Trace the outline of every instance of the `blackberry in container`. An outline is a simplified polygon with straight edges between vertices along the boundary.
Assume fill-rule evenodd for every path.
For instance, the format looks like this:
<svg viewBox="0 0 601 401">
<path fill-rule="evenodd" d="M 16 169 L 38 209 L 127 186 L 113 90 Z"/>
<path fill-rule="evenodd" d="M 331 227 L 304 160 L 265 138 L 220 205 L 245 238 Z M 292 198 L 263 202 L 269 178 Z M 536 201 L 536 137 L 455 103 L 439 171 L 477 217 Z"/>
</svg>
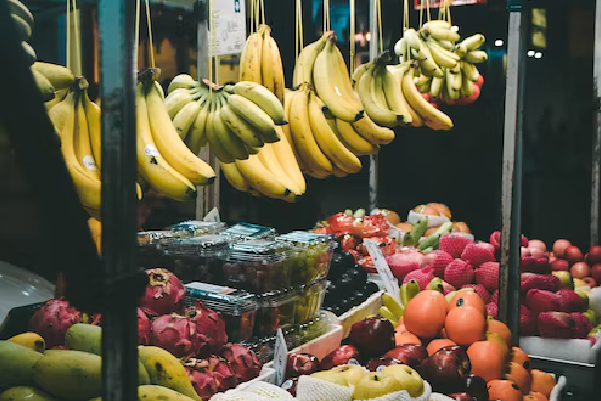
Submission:
<svg viewBox="0 0 601 401">
<path fill-rule="evenodd" d="M 210 309 L 221 314 L 222 318 L 224 319 L 226 331 L 229 341 L 233 343 L 238 343 L 246 341 L 252 338 L 258 306 L 257 297 L 245 291 L 233 288 L 222 286 L 198 282 L 186 284 L 186 305 L 194 305 L 196 300 L 200 300 Z"/>
</svg>

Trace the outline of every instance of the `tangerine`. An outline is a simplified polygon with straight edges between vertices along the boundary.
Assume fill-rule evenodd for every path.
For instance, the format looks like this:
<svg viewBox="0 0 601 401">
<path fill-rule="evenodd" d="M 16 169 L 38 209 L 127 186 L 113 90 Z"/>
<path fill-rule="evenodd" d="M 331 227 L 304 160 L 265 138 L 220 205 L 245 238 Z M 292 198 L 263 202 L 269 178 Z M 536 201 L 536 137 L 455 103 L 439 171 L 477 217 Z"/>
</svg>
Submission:
<svg viewBox="0 0 601 401">
<path fill-rule="evenodd" d="M 524 396 L 523 401 L 548 401 L 547 397 L 545 397 L 542 393 L 533 391 L 531 391 L 528 393 L 529 394 Z"/>
<path fill-rule="evenodd" d="M 477 341 L 484 339 L 486 323 L 484 316 L 478 309 L 470 306 L 452 308 L 445 319 L 445 329 L 448 338 L 459 345 L 468 346 Z"/>
<path fill-rule="evenodd" d="M 519 388 L 516 384 L 509 380 L 492 380 L 486 384 L 488 384 L 489 400 L 510 401 L 522 401 L 523 396 Z"/>
<path fill-rule="evenodd" d="M 471 373 L 480 376 L 487 382 L 494 380 L 498 380 L 503 378 L 505 363 L 505 359 L 502 348 L 493 341 L 489 340 L 484 340 L 482 341 L 476 341 L 468 347 L 467 352 L 469 358 L 472 366 Z"/>
<path fill-rule="evenodd" d="M 467 290 L 460 290 L 451 300 L 447 305 L 447 313 L 453 309 L 457 307 L 471 306 L 479 310 L 483 315 L 485 312 L 485 306 L 484 301 L 474 290 L 470 288 L 471 291 Z"/>
<path fill-rule="evenodd" d="M 497 320 L 492 318 L 487 318 L 487 331 L 498 334 L 506 343 L 509 350 L 512 348 L 512 334 L 509 328 L 503 323 Z"/>
<path fill-rule="evenodd" d="M 555 379 L 552 374 L 538 370 L 539 369 L 532 369 L 530 373 L 531 373 L 531 391 L 542 393 L 547 399 L 550 397 L 551 391 L 556 384 Z"/>
<path fill-rule="evenodd" d="M 456 343 L 451 340 L 442 338 L 444 339 L 435 339 L 430 342 L 427 347 L 427 351 L 429 356 L 433 355 L 435 352 L 442 348 L 446 346 L 452 345 L 456 345 Z"/>
<path fill-rule="evenodd" d="M 415 335 L 408 331 L 400 332 L 396 331 L 398 332 L 395 335 L 395 345 L 398 346 L 406 344 L 413 344 L 422 345 L 422 343 L 420 339 Z"/>
<path fill-rule="evenodd" d="M 531 380 L 530 373 L 521 365 L 515 362 L 511 362 L 508 367 L 508 372 L 505 376 L 506 379 L 511 381 L 515 383 L 520 389 L 523 395 L 527 395 L 530 391 L 530 385 Z"/>
<path fill-rule="evenodd" d="M 530 370 L 530 362 L 528 354 L 520 348 L 515 346 L 513 347 L 512 348 L 512 357 L 511 362 L 514 362 L 519 364 L 523 366 L 526 370 Z"/>
<path fill-rule="evenodd" d="M 404 323 L 407 330 L 412 333 L 421 338 L 434 338 L 444 326 L 446 313 L 446 302 L 444 297 L 440 292 L 433 290 L 425 290 L 420 292 L 413 298 L 409 301 L 405 307 L 404 318 Z"/>
</svg>

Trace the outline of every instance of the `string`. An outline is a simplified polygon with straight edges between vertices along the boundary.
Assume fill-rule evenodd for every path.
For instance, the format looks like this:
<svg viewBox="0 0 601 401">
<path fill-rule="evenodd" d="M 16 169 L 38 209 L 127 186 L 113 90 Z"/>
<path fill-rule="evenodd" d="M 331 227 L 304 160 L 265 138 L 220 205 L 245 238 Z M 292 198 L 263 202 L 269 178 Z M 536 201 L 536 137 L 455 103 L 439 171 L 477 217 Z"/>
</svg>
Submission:
<svg viewBox="0 0 601 401">
<path fill-rule="evenodd" d="M 136 71 L 139 67 L 139 60 L 138 62 L 139 56 L 139 40 L 140 18 L 140 0 L 136 0 L 136 10 L 135 20 L 134 43 L 134 64 Z"/>
<path fill-rule="evenodd" d="M 354 71 L 355 57 L 355 0 L 349 0 L 349 11 L 350 15 L 349 24 L 349 69 L 351 76 Z"/>
<path fill-rule="evenodd" d="M 409 27 L 409 17 L 408 4 L 408 0 L 404 0 L 404 6 L 403 25 L 403 34 Z"/>
<path fill-rule="evenodd" d="M 379 35 L 379 53 L 383 53 L 383 43 L 382 26 L 381 5 L 381 0 L 377 0 L 377 20 Z"/>
<path fill-rule="evenodd" d="M 66 66 L 70 71 L 71 69 L 71 19 L 70 14 L 71 16 L 70 8 L 71 10 L 71 4 L 70 0 L 67 0 L 66 23 Z"/>
<path fill-rule="evenodd" d="M 213 50 L 213 38 L 214 34 L 213 25 L 213 0 L 209 0 L 209 18 L 210 42 L 208 52 L 208 62 L 207 71 L 208 79 L 211 80 L 213 79 L 213 56 L 212 58 Z M 212 92 L 212 85 L 209 85 L 210 92 Z M 252 17 L 251 20 L 252 23 Z"/>
<path fill-rule="evenodd" d="M 296 49 L 296 62 L 298 59 L 298 57 L 303 47 L 303 36 L 302 7 L 301 0 L 296 0 L 296 33 L 295 43 Z"/>
<path fill-rule="evenodd" d="M 449 0 L 445 0 L 446 8 L 446 13 L 447 19 L 450 25 L 451 23 L 451 12 Z"/>
<path fill-rule="evenodd" d="M 424 10 L 423 4 L 423 0 L 421 0 L 420 3 L 419 23 L 419 27 L 421 30 L 423 23 L 423 8 Z"/>
<path fill-rule="evenodd" d="M 426 0 L 427 14 L 427 21 L 430 21 L 431 17 L 430 11 L 430 7 L 429 0 Z"/>
<path fill-rule="evenodd" d="M 149 44 L 150 60 L 151 68 L 154 69 L 156 68 L 154 55 L 153 42 L 152 34 L 151 21 L 150 11 L 149 0 L 145 0 L 147 25 L 149 38 Z"/>
<path fill-rule="evenodd" d="M 253 25 L 254 8 L 255 0 L 251 0 L 250 3 L 250 17 L 251 15 L 250 22 L 249 35 L 253 33 L 254 32 Z"/>
<path fill-rule="evenodd" d="M 261 4 L 261 9 L 262 23 L 265 24 L 265 11 L 264 0 L 260 0 Z"/>
<path fill-rule="evenodd" d="M 79 31 L 79 14 L 77 10 L 77 5 L 76 0 L 72 0 L 73 4 L 73 9 L 74 31 L 75 38 L 76 56 L 76 68 L 75 75 L 82 75 L 81 56 L 80 42 Z"/>
</svg>

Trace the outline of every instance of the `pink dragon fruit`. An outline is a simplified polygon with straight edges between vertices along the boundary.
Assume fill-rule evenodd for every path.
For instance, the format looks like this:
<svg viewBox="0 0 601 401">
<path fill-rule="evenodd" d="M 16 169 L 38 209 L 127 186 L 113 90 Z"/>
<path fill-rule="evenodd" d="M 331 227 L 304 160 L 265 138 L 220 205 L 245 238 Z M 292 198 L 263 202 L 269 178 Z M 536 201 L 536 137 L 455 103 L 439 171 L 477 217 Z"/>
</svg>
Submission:
<svg viewBox="0 0 601 401">
<path fill-rule="evenodd" d="M 205 360 L 199 360 L 195 358 L 191 358 L 184 361 L 184 365 L 193 386 L 197 394 L 201 399 L 203 401 L 207 401 L 216 393 L 220 391 L 219 389 L 221 384 L 217 373 L 210 369 L 209 362 Z"/>
<path fill-rule="evenodd" d="M 209 309 L 205 304 L 200 301 L 196 301 L 196 304 L 192 307 L 186 309 L 186 314 L 196 325 L 198 332 L 204 335 L 208 340 L 208 347 L 207 352 L 210 354 L 219 354 L 224 346 L 228 342 L 228 337 L 225 330 L 225 323 L 220 314 Z"/>
<path fill-rule="evenodd" d="M 213 373 L 219 382 L 219 391 L 226 391 L 233 388 L 237 386 L 238 380 L 231 367 L 227 360 L 216 356 L 212 356 L 205 360 L 209 363 L 209 368 Z"/>
<path fill-rule="evenodd" d="M 58 300 L 49 300 L 34 313 L 30 321 L 30 329 L 43 337 L 48 349 L 55 347 L 64 345 L 66 332 L 72 325 L 81 321 L 81 313 L 71 306 L 68 301 L 60 299 Z"/>
<path fill-rule="evenodd" d="M 152 321 L 151 328 L 150 344 L 164 348 L 178 358 L 194 356 L 207 351 L 202 349 L 207 347 L 207 337 L 197 331 L 196 324 L 186 317 L 174 313 L 167 315 L 162 315 Z"/>
<path fill-rule="evenodd" d="M 141 308 L 137 308 L 138 326 L 138 336 L 140 345 L 150 345 L 151 324 L 150 320 L 145 312 Z M 100 313 L 93 315 L 90 324 L 101 326 L 102 321 L 102 317 Z"/>
<path fill-rule="evenodd" d="M 243 346 L 239 345 L 228 344 L 223 348 L 221 356 L 228 361 L 232 370 L 236 376 L 239 382 L 244 382 L 256 378 L 260 373 L 262 368 L 262 364 L 258 359 L 255 353 L 251 350 Z"/>
<path fill-rule="evenodd" d="M 146 312 L 150 314 L 157 315 L 172 313 L 183 313 L 184 307 L 185 287 L 175 275 L 166 269 L 162 268 L 154 268 L 152 269 L 147 269 L 146 273 L 149 277 L 149 283 L 146 288 L 144 294 L 140 299 L 140 307 Z"/>
</svg>

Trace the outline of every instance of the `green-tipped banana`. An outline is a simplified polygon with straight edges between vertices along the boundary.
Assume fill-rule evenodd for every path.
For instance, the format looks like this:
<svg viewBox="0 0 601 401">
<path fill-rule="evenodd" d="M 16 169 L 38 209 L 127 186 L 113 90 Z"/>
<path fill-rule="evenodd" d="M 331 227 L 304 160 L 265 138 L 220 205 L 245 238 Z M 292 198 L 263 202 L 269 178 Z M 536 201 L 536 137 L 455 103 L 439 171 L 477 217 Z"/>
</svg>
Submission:
<svg viewBox="0 0 601 401">
<path fill-rule="evenodd" d="M 275 95 L 270 90 L 258 83 L 247 81 L 240 81 L 235 84 L 233 88 L 233 92 L 250 100 L 261 108 L 273 120 L 276 125 L 284 125 L 288 123 L 281 103 Z"/>
<path fill-rule="evenodd" d="M 482 63 L 488 59 L 488 55 L 485 51 L 479 50 L 473 50 L 475 51 L 470 51 L 465 55 L 465 59 L 467 62 L 475 64 Z"/>
<path fill-rule="evenodd" d="M 413 225 L 411 232 L 405 234 L 403 238 L 403 246 L 414 246 L 418 244 L 420 239 L 427 230 L 428 220 L 428 216 L 423 216 L 417 223 Z"/>
<path fill-rule="evenodd" d="M 441 278 L 437 277 L 434 277 L 428 284 L 426 288 L 428 290 L 433 290 L 438 291 L 442 294 L 444 294 L 444 288 L 443 286 L 444 282 Z"/>
<path fill-rule="evenodd" d="M 400 297 L 402 305 L 406 306 L 408 302 L 420 292 L 420 287 L 416 280 L 412 279 L 404 283 L 400 287 Z"/>
<path fill-rule="evenodd" d="M 453 228 L 453 222 L 445 222 L 433 233 L 427 237 L 420 240 L 419 245 L 421 250 L 424 250 L 428 248 L 437 248 L 438 246 L 440 236 L 444 234 L 450 234 Z"/>
<path fill-rule="evenodd" d="M 395 330 L 398 326 L 398 319 L 395 319 L 395 315 L 385 306 L 381 306 L 379 309 L 379 315 L 384 318 L 388 319 L 392 324 Z"/>
<path fill-rule="evenodd" d="M 397 300 L 388 293 L 384 292 L 382 296 L 382 302 L 383 306 L 387 308 L 394 316 L 395 320 L 398 321 L 404 314 L 404 306 Z"/>
<path fill-rule="evenodd" d="M 63 66 L 49 63 L 39 62 L 39 61 L 32 64 L 31 68 L 38 71 L 46 77 L 52 84 L 56 90 L 64 89 L 69 87 L 73 84 L 75 79 L 73 74 L 70 70 Z"/>
<path fill-rule="evenodd" d="M 173 78 L 168 87 L 168 94 L 179 88 L 190 89 L 196 88 L 200 87 L 200 83 L 198 82 L 188 74 L 180 74 Z"/>
</svg>

